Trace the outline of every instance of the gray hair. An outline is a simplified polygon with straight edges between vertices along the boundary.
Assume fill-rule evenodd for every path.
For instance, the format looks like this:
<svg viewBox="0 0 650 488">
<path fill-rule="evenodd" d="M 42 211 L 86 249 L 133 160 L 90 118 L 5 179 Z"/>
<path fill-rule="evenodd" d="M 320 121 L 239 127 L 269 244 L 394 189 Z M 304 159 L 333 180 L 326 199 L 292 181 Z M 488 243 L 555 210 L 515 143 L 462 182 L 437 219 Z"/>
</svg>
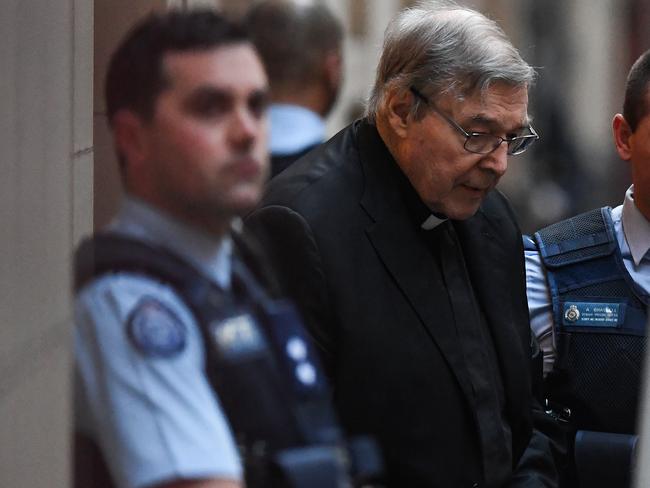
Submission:
<svg viewBox="0 0 650 488">
<path fill-rule="evenodd" d="M 496 82 L 502 82 L 514 86 L 530 86 L 535 80 L 535 70 L 523 60 L 500 27 L 493 21 L 477 11 L 445 1 L 427 1 L 400 12 L 387 26 L 381 57 L 377 70 L 376 79 L 367 104 L 366 115 L 373 121 L 383 105 L 386 93 L 391 89 L 407 90 L 413 85 L 433 100 L 449 92 L 461 99 L 477 90 L 483 92 Z M 417 118 L 423 114 L 421 101 L 416 99 L 411 111 Z"/>
</svg>

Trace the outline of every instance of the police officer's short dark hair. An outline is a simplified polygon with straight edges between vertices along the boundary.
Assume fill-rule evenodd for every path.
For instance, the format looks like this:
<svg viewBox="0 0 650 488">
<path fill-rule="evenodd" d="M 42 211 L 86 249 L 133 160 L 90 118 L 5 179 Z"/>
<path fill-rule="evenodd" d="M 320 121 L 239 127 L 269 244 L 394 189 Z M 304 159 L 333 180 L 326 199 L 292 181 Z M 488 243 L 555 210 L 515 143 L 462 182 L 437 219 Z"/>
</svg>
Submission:
<svg viewBox="0 0 650 488">
<path fill-rule="evenodd" d="M 632 67 L 627 78 L 623 111 L 624 117 L 632 130 L 635 131 L 639 122 L 650 110 L 647 97 L 650 86 L 650 49 L 639 57 Z"/>
<path fill-rule="evenodd" d="M 173 10 L 162 13 L 153 13 L 134 26 L 114 53 L 110 61 L 106 78 L 105 92 L 107 115 L 109 123 L 117 111 L 124 108 L 132 110 L 147 121 L 152 117 L 156 100 L 161 91 L 167 86 L 168 81 L 162 65 L 164 55 L 170 52 L 206 50 L 221 46 L 249 41 L 247 34 L 239 25 L 233 23 L 211 10 L 192 10 L 186 11 Z"/>
<path fill-rule="evenodd" d="M 286 0 L 270 0 L 259 2 L 253 5 L 246 15 L 243 21 L 262 60 L 269 78 L 272 90 L 298 88 L 321 78 L 321 65 L 326 54 L 340 49 L 343 38 L 343 27 L 338 19 L 327 6 L 316 2 L 308 3 Z"/>
</svg>

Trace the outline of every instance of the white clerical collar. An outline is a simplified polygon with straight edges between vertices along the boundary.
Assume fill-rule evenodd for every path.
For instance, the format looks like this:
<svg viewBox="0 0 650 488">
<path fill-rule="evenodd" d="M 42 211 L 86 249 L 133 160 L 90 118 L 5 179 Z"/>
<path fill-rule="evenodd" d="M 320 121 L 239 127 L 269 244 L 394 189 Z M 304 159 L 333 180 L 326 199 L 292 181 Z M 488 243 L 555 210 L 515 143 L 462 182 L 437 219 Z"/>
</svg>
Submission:
<svg viewBox="0 0 650 488">
<path fill-rule="evenodd" d="M 631 253 L 634 263 L 638 266 L 641 261 L 650 249 L 650 223 L 634 204 L 634 184 L 626 192 L 622 213 L 623 231 Z"/>
<path fill-rule="evenodd" d="M 421 228 L 424 230 L 431 230 L 447 220 L 446 218 L 440 218 L 432 214 L 421 224 Z"/>
</svg>

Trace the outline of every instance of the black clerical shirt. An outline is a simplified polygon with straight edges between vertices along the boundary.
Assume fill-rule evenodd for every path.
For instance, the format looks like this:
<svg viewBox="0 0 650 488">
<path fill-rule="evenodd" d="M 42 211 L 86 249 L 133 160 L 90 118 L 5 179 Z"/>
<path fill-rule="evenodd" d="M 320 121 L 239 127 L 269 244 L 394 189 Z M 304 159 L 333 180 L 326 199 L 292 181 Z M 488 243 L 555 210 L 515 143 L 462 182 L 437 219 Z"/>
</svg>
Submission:
<svg viewBox="0 0 650 488">
<path fill-rule="evenodd" d="M 485 316 L 476 298 L 466 266 L 462 248 L 455 231 L 453 221 L 445 220 L 429 230 L 422 228 L 422 224 L 432 213 L 422 202 L 408 180 L 396 167 L 396 178 L 406 205 L 415 225 L 419 228 L 418 232 L 429 250 L 443 280 L 449 299 L 448 303 L 454 317 L 458 346 L 464 359 L 473 396 L 472 406 L 481 453 L 486 485 L 490 487 L 502 486 L 508 482 L 513 471 L 512 438 L 511 428 L 505 417 L 505 395 L 494 343 Z"/>
</svg>

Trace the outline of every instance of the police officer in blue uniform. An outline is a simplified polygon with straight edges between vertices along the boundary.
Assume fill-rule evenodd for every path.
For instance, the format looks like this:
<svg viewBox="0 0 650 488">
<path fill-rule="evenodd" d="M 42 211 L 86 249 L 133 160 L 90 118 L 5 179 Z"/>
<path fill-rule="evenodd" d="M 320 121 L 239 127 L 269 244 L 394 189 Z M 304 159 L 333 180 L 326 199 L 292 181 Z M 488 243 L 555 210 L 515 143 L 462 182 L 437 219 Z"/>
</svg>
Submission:
<svg viewBox="0 0 650 488">
<path fill-rule="evenodd" d="M 614 141 L 620 157 L 632 165 L 633 184 L 626 193 L 623 204 L 613 209 L 606 207 L 593 210 L 542 229 L 526 242 L 527 289 L 532 328 L 544 353 L 544 369 L 548 411 L 564 424 L 572 437 L 575 433 L 574 459 L 569 461 L 566 486 L 627 486 L 630 481 L 631 465 L 636 443 L 636 417 L 642 360 L 644 356 L 650 287 L 650 128 L 650 51 L 643 54 L 632 67 L 627 80 L 623 114 L 617 114 L 613 120 Z"/>
<path fill-rule="evenodd" d="M 112 57 L 106 81 L 107 113 L 121 165 L 125 196 L 114 222 L 81 245 L 76 255 L 75 352 L 75 486 L 238 487 L 247 486 L 347 486 L 351 459 L 327 400 L 327 390 L 312 348 L 291 305 L 280 300 L 253 247 L 237 229 L 240 216 L 258 202 L 267 174 L 266 133 L 267 79 L 256 52 L 243 31 L 211 11 L 189 11 L 151 15 L 132 30 Z"/>
</svg>

